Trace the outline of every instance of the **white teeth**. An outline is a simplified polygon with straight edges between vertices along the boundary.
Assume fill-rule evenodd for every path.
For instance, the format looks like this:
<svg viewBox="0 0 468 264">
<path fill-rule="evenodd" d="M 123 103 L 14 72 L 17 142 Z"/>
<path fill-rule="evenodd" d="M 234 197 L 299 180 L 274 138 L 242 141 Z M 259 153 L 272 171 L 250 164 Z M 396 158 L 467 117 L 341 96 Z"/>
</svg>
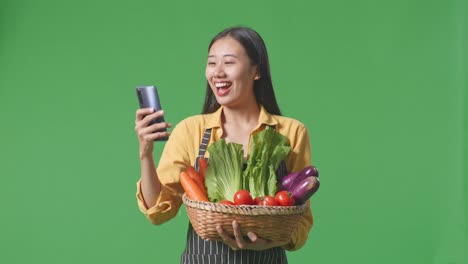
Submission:
<svg viewBox="0 0 468 264">
<path fill-rule="evenodd" d="M 219 82 L 215 83 L 215 86 L 218 88 L 227 87 L 231 85 L 231 83 L 229 82 Z"/>
</svg>

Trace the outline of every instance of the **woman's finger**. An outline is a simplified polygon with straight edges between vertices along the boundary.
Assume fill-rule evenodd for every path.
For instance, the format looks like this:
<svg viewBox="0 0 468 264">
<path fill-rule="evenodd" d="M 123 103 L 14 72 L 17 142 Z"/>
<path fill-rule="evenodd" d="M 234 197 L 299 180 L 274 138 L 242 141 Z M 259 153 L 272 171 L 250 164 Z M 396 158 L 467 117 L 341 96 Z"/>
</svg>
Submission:
<svg viewBox="0 0 468 264">
<path fill-rule="evenodd" d="M 155 123 L 147 127 L 149 131 L 159 131 L 159 130 L 172 127 L 172 124 L 170 123 L 165 122 L 161 122 L 159 123 Z"/>
<path fill-rule="evenodd" d="M 251 241 L 251 242 L 255 243 L 258 239 L 258 236 L 254 233 L 252 232 L 248 232 L 247 235 Z"/>
<path fill-rule="evenodd" d="M 137 133 L 139 138 L 146 139 L 144 140 L 150 141 L 151 138 L 158 138 L 168 136 L 170 133 L 170 131 L 159 131 L 164 128 L 168 128 L 172 126 L 171 125 L 170 123 L 163 122 L 161 123 L 156 123 L 150 126 L 143 127 L 139 128 L 137 128 Z"/>
<path fill-rule="evenodd" d="M 137 109 L 136 114 L 136 121 L 139 121 L 143 119 L 145 115 L 148 115 L 154 112 L 154 109 L 152 108 L 140 108 L 142 109 Z"/>
<path fill-rule="evenodd" d="M 149 114 L 145 116 L 140 120 L 136 121 L 136 127 L 145 127 L 149 126 L 150 122 L 163 116 L 164 114 L 163 110 L 162 110 Z"/>
<path fill-rule="evenodd" d="M 159 138 L 162 138 L 169 137 L 171 133 L 168 131 L 164 132 L 158 132 L 146 135 L 145 138 L 145 140 L 150 142 L 155 140 Z"/>
<path fill-rule="evenodd" d="M 243 249 L 247 246 L 246 242 L 243 237 L 240 231 L 238 222 L 235 219 L 232 223 L 234 234 L 236 241 L 237 246 L 241 249 Z"/>
<path fill-rule="evenodd" d="M 222 239 L 224 243 L 231 247 L 233 250 L 237 250 L 238 248 L 236 246 L 236 241 L 232 239 L 229 235 L 225 233 L 223 229 L 222 229 L 220 225 L 217 225 L 216 228 L 218 232 L 218 233 Z"/>
<path fill-rule="evenodd" d="M 155 133 L 162 132 L 166 132 L 164 131 L 159 131 L 165 128 L 168 128 L 172 126 L 170 123 L 162 122 L 160 123 L 156 123 L 152 125 L 148 126 L 140 127 L 137 125 L 136 129 L 138 136 L 142 138 Z"/>
<path fill-rule="evenodd" d="M 144 117 L 142 120 L 143 121 L 147 123 L 148 123 L 155 119 L 162 117 L 164 114 L 164 110 L 161 110 L 157 111 L 153 113 L 149 114 L 145 116 Z"/>
<path fill-rule="evenodd" d="M 158 118 L 163 116 L 164 112 L 161 110 L 145 116 L 145 117 L 139 120 L 136 120 L 135 129 L 138 133 L 139 130 L 144 129 L 146 130 L 147 126 L 152 128 L 147 130 L 149 131 L 156 131 L 165 128 L 171 127 L 172 125 L 173 124 L 163 122 L 152 124 L 153 127 L 149 126 L 148 126 L 151 121 Z M 144 133 L 146 132 L 141 132 Z"/>
</svg>

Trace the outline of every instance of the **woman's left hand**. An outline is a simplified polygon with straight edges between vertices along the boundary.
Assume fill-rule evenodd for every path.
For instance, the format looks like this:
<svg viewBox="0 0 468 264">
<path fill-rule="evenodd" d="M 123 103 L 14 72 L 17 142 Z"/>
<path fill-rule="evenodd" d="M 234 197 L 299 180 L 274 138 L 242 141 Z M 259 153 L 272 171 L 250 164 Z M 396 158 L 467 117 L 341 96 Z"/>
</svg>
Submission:
<svg viewBox="0 0 468 264">
<path fill-rule="evenodd" d="M 234 220 L 232 223 L 234 233 L 234 237 L 229 236 L 218 224 L 217 229 L 219 234 L 223 240 L 223 242 L 229 246 L 234 250 L 246 249 L 253 250 L 264 250 L 269 248 L 281 246 L 285 245 L 290 241 L 273 241 L 265 239 L 258 237 L 255 233 L 251 232 L 247 232 L 248 240 L 243 237 L 240 231 L 238 222 Z"/>
</svg>

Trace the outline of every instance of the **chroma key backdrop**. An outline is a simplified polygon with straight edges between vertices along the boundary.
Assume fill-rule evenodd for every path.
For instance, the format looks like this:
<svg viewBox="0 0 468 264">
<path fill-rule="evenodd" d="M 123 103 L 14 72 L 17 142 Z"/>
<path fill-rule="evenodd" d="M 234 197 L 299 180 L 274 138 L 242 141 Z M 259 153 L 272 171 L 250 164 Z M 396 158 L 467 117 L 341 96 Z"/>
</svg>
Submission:
<svg viewBox="0 0 468 264">
<path fill-rule="evenodd" d="M 0 263 L 115 263 L 178 263 L 185 243 L 188 220 L 184 206 L 173 220 L 160 226 L 153 226 L 138 210 L 135 195 L 139 174 L 138 143 L 134 128 L 137 105 L 136 85 L 157 85 L 166 120 L 174 124 L 201 112 L 206 84 L 205 71 L 208 44 L 215 34 L 227 27 L 241 25 L 252 27 L 262 35 L 268 48 L 274 87 L 283 114 L 302 121 L 309 129 L 312 148 L 312 163 L 320 169 L 321 187 L 311 199 L 314 224 L 306 245 L 297 251 L 287 252 L 289 263 L 346 264 L 468 264 L 467 91 L 468 3 L 463 0 L 429 1 L 418 0 L 246 1 L 189 1 L 114 1 L 2 0 L 0 4 L 0 187 Z M 159 160 L 164 142 L 155 142 L 155 164 Z"/>
</svg>

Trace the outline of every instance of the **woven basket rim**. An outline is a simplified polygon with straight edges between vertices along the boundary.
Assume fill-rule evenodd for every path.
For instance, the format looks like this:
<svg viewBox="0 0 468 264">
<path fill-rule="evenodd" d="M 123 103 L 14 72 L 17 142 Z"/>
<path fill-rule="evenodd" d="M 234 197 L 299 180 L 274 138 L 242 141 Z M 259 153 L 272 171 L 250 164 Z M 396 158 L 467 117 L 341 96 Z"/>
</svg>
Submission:
<svg viewBox="0 0 468 264">
<path fill-rule="evenodd" d="M 307 208 L 307 204 L 291 206 L 271 206 L 249 205 L 229 205 L 217 203 L 209 202 L 198 201 L 192 200 L 186 196 L 185 192 L 182 197 L 183 203 L 188 207 L 195 209 L 229 214 L 244 215 L 302 215 Z"/>
</svg>

